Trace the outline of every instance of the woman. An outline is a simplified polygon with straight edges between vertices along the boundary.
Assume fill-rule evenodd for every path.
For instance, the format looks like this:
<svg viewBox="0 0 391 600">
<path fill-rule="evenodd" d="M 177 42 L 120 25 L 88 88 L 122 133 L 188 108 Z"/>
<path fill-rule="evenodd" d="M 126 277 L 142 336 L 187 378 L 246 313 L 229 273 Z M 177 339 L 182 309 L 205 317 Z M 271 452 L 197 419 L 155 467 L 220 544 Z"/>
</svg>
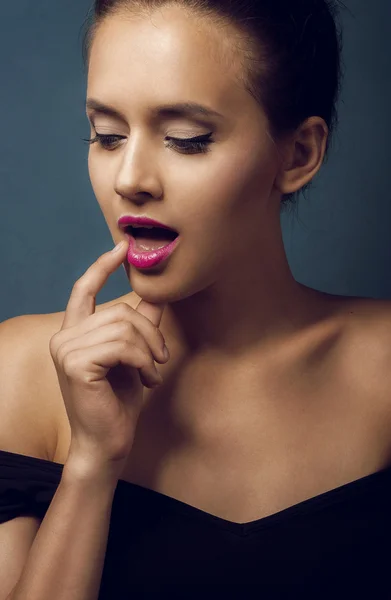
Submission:
<svg viewBox="0 0 391 600">
<path fill-rule="evenodd" d="M 2 444 L 2 496 L 19 489 L 19 504 L 2 508 L 2 523 L 29 513 L 41 519 L 13 587 L 12 600 L 78 600 L 161 597 L 353 598 L 367 587 L 385 592 L 391 492 L 390 409 L 386 359 L 389 354 L 389 303 L 323 293 L 296 282 L 286 261 L 279 212 L 308 187 L 326 158 L 334 125 L 340 80 L 340 41 L 335 20 L 336 6 L 325 0 L 232 2 L 96 0 L 86 39 L 88 73 L 87 114 L 91 127 L 89 163 L 90 181 L 115 243 L 127 241 L 92 265 L 74 286 L 66 310 L 47 338 L 63 406 L 56 453 L 51 461 L 11 452 Z M 95 309 L 95 297 L 108 278 L 122 263 L 133 292 Z"/>
</svg>

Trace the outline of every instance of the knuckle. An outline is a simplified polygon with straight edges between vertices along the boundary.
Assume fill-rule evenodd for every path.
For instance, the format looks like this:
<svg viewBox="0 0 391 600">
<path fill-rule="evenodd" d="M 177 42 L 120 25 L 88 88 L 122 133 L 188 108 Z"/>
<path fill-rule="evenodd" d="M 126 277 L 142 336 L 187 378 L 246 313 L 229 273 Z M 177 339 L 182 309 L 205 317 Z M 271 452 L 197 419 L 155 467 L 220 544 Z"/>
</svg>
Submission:
<svg viewBox="0 0 391 600">
<path fill-rule="evenodd" d="M 122 318 L 126 319 L 128 318 L 130 313 L 133 309 L 125 302 L 124 303 L 123 301 L 116 304 L 115 307 L 116 312 L 119 318 Z"/>
<path fill-rule="evenodd" d="M 133 323 L 128 321 L 122 321 L 118 323 L 119 334 L 124 336 L 128 338 L 133 338 L 134 336 L 135 331 L 135 327 Z"/>
<path fill-rule="evenodd" d="M 129 341 L 130 340 L 122 339 L 117 341 L 117 345 L 118 351 L 122 353 L 127 352 L 132 345 Z"/>
<path fill-rule="evenodd" d="M 73 286 L 72 293 L 82 294 L 84 295 L 89 293 L 93 291 L 94 290 L 94 286 L 93 282 L 89 276 L 88 278 L 85 274 L 80 277 L 80 278 L 76 280 Z"/>
<path fill-rule="evenodd" d="M 49 349 L 52 356 L 53 357 L 56 355 L 58 347 L 58 338 L 55 336 L 58 334 L 56 334 L 50 339 L 49 344 Z"/>
<path fill-rule="evenodd" d="M 55 357 L 58 362 L 62 362 L 67 352 L 67 348 L 68 344 L 65 340 L 64 342 L 58 342 L 56 346 L 55 353 Z"/>
<path fill-rule="evenodd" d="M 62 359 L 63 353 L 62 351 L 61 353 L 61 349 L 63 349 L 66 343 L 62 343 L 60 340 L 56 340 L 56 341 L 50 344 L 50 350 L 52 358 L 52 359 L 58 363 L 60 363 Z"/>
<path fill-rule="evenodd" d="M 129 305 L 129 304 L 123 301 L 117 304 L 124 310 L 128 311 L 131 310 L 131 311 L 133 310 Z"/>
<path fill-rule="evenodd" d="M 75 351 L 66 354 L 62 360 L 62 367 L 65 373 L 69 376 L 74 376 L 80 367 L 80 359 Z"/>
<path fill-rule="evenodd" d="M 149 358 L 148 353 L 144 349 L 139 347 L 132 344 L 127 343 L 127 349 L 131 348 L 130 352 L 129 361 L 133 368 L 138 369 L 146 368 L 145 367 Z"/>
<path fill-rule="evenodd" d="M 85 284 L 85 279 L 82 278 L 84 277 L 81 277 L 75 281 L 73 286 L 73 290 L 78 290 L 82 289 Z"/>
<path fill-rule="evenodd" d="M 67 355 L 65 344 L 58 348 L 58 349 L 55 356 L 55 359 L 58 364 L 64 366 L 64 362 Z"/>
<path fill-rule="evenodd" d="M 92 266 L 97 265 L 102 268 L 105 268 L 106 266 L 106 260 L 107 258 L 106 253 L 104 254 L 99 256 L 98 258 Z"/>
</svg>

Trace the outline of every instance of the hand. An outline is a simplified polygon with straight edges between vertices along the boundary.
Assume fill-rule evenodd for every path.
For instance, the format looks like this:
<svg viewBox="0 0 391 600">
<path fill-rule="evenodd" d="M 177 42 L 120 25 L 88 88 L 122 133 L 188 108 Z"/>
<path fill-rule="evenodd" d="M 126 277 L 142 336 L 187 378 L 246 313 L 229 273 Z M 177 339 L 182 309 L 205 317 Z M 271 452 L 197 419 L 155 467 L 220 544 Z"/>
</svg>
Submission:
<svg viewBox="0 0 391 600">
<path fill-rule="evenodd" d="M 168 359 L 162 354 L 165 341 L 159 327 L 165 305 L 152 304 L 142 300 L 135 310 L 123 301 L 95 314 L 96 296 L 112 273 L 122 264 L 128 245 L 124 244 L 116 253 L 108 252 L 99 257 L 75 283 L 68 302 L 62 327 L 50 340 L 50 353 L 55 366 L 71 430 L 70 457 L 77 458 L 78 464 L 108 466 L 119 473 L 131 450 L 134 440 L 137 423 L 142 407 L 144 386 L 152 388 L 163 382 L 153 362 L 165 363 Z"/>
</svg>

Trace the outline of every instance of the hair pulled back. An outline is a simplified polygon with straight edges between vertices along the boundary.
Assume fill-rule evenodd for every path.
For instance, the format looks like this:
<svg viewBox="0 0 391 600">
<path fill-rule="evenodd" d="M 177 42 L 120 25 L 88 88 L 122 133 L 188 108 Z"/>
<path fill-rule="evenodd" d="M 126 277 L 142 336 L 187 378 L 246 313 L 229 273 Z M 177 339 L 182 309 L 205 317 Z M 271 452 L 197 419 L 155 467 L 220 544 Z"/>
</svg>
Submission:
<svg viewBox="0 0 391 600">
<path fill-rule="evenodd" d="M 342 48 L 342 32 L 337 20 L 340 6 L 345 7 L 340 0 L 95 0 L 87 16 L 83 41 L 83 63 L 88 68 L 90 52 L 96 31 L 103 20 L 112 15 L 123 13 L 140 16 L 151 16 L 155 10 L 168 6 L 180 6 L 193 15 L 219 27 L 234 26 L 240 40 L 243 85 L 260 105 L 268 118 L 270 136 L 277 141 L 292 133 L 309 117 L 316 116 L 323 118 L 329 130 L 324 160 L 327 161 L 334 131 L 338 123 L 337 104 L 341 88 L 342 72 L 341 58 Z M 281 209 L 289 205 L 295 205 L 299 194 L 311 186 L 312 180 L 298 191 L 282 196 Z"/>
</svg>

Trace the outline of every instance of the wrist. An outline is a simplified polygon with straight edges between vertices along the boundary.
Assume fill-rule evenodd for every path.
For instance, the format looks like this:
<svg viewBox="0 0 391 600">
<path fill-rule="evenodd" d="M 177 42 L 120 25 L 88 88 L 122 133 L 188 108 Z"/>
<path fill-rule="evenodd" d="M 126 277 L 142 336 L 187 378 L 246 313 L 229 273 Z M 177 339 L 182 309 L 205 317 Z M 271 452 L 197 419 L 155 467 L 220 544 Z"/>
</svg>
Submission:
<svg viewBox="0 0 391 600">
<path fill-rule="evenodd" d="M 115 490 L 122 471 L 122 465 L 112 463 L 87 456 L 79 455 L 70 452 L 64 466 L 62 478 L 69 482 L 83 485 L 92 486 L 99 488 L 103 486 Z"/>
</svg>

